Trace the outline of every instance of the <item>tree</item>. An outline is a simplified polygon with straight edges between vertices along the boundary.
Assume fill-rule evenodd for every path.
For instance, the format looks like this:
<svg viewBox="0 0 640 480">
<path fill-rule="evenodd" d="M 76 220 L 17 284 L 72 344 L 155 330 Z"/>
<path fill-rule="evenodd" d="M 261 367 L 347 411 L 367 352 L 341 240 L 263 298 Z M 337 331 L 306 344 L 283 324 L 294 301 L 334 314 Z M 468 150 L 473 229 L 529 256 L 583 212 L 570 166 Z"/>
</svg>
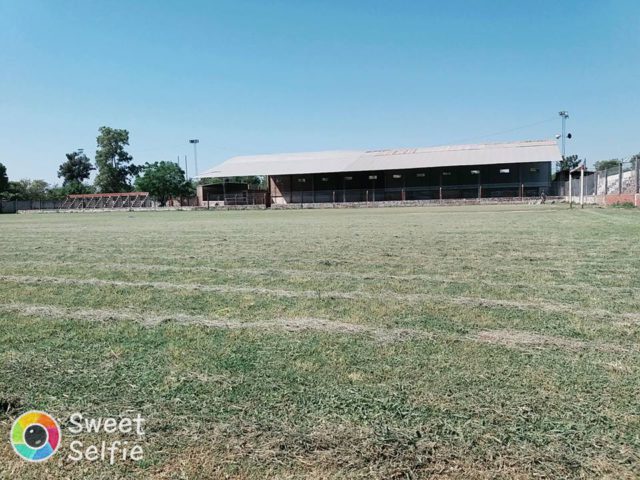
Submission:
<svg viewBox="0 0 640 480">
<path fill-rule="evenodd" d="M 126 192 L 131 190 L 130 181 L 130 177 L 138 174 L 140 169 L 131 163 L 133 157 L 123 148 L 129 145 L 129 131 L 122 129 L 115 129 L 103 126 L 99 130 L 99 134 L 97 138 L 96 164 L 98 168 L 98 174 L 95 180 L 95 185 L 101 192 L 110 193 Z"/>
<path fill-rule="evenodd" d="M 266 188 L 266 176 L 238 176 L 236 177 L 228 177 L 224 179 L 228 182 L 239 183 L 245 183 L 256 188 Z M 223 183 L 223 178 L 212 178 L 206 177 L 200 179 L 198 183 L 201 185 L 210 185 L 219 184 Z"/>
<path fill-rule="evenodd" d="M 185 180 L 185 181 L 181 187 L 179 196 L 182 197 L 190 198 L 195 196 L 197 192 L 197 187 L 195 183 L 193 181 L 189 180 Z"/>
<path fill-rule="evenodd" d="M 55 199 L 53 200 L 63 199 L 67 196 L 73 194 L 85 194 L 96 193 L 94 186 L 83 183 L 73 182 L 66 185 L 60 186 L 55 185 L 50 188 L 48 194 L 49 199 Z"/>
<path fill-rule="evenodd" d="M 40 180 L 20 179 L 22 180 L 9 182 L 8 195 L 10 200 L 48 200 L 50 187 L 46 181 Z"/>
<path fill-rule="evenodd" d="M 161 161 L 151 164 L 147 163 L 142 169 L 142 176 L 137 177 L 135 183 L 136 189 L 147 192 L 159 202 L 161 206 L 165 206 L 166 202 L 170 197 L 193 196 L 195 191 L 192 183 L 185 178 L 185 173 L 177 163 Z"/>
<path fill-rule="evenodd" d="M 618 168 L 622 161 L 618 159 L 608 159 L 610 160 L 599 161 L 595 163 L 595 169 L 598 171 L 611 169 L 609 168 Z"/>
<path fill-rule="evenodd" d="M 576 168 L 581 164 L 582 160 L 578 159 L 578 155 L 573 155 L 569 156 L 564 156 L 562 160 L 558 163 L 558 170 L 561 171 L 572 170 Z"/>
<path fill-rule="evenodd" d="M 58 175 L 59 178 L 63 178 L 63 186 L 82 184 L 82 182 L 90 177 L 91 171 L 95 169 L 86 155 L 79 151 L 66 154 L 67 160 L 59 166 Z"/>
<path fill-rule="evenodd" d="M 7 174 L 7 170 L 5 166 L 1 163 L 0 164 L 0 192 L 6 192 L 9 186 L 9 180 Z"/>
</svg>

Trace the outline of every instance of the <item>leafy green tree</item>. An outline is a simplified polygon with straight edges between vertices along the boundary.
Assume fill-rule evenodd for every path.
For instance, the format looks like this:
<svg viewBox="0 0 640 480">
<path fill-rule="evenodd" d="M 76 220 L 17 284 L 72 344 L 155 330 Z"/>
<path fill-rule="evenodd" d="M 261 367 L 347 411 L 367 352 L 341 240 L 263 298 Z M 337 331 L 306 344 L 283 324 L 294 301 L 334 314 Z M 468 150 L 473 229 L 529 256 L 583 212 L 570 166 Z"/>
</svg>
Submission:
<svg viewBox="0 0 640 480">
<path fill-rule="evenodd" d="M 27 190 L 29 198 L 33 200 L 44 200 L 48 198 L 48 194 L 50 187 L 48 183 L 44 180 L 36 179 L 37 180 L 32 180 L 28 186 Z"/>
<path fill-rule="evenodd" d="M 95 180 L 95 185 L 101 192 L 110 193 L 126 192 L 131 190 L 130 177 L 138 174 L 140 169 L 131 163 L 133 157 L 125 150 L 125 146 L 129 146 L 129 132 L 124 129 L 115 129 L 103 126 L 99 130 L 99 134 L 97 138 L 96 164 L 98 169 L 98 174 Z"/>
<path fill-rule="evenodd" d="M 142 175 L 137 177 L 135 183 L 136 190 L 149 192 L 150 195 L 159 202 L 161 206 L 165 206 L 167 201 L 170 197 L 195 196 L 195 188 L 192 183 L 185 178 L 185 173 L 177 163 L 162 161 L 151 164 L 147 163 L 142 169 Z"/>
<path fill-rule="evenodd" d="M 197 186 L 193 181 L 189 180 L 185 180 L 185 181 L 181 187 L 179 196 L 182 197 L 190 198 L 195 196 L 197 191 Z"/>
<path fill-rule="evenodd" d="M 88 158 L 83 152 L 76 151 L 66 154 L 67 160 L 59 166 L 58 175 L 59 178 L 63 178 L 63 186 L 82 184 L 83 181 L 89 178 L 92 170 L 96 170 Z"/>
<path fill-rule="evenodd" d="M 20 179 L 22 180 L 9 182 L 9 186 L 8 191 L 10 200 L 44 200 L 48 199 L 50 186 L 46 181 L 41 180 Z"/>
<path fill-rule="evenodd" d="M 578 159 L 578 155 L 573 155 L 569 156 L 564 156 L 562 160 L 558 163 L 558 170 L 561 171 L 571 170 L 578 167 L 581 164 L 582 160 Z"/>
<path fill-rule="evenodd" d="M 1 162 L 0 164 L 0 192 L 6 192 L 9 186 L 9 181 L 6 168 Z"/>
<path fill-rule="evenodd" d="M 49 199 L 55 200 L 64 199 L 67 195 L 76 194 L 85 194 L 96 193 L 95 187 L 84 183 L 73 182 L 66 185 L 60 186 L 55 185 L 49 189 L 48 195 Z"/>
<path fill-rule="evenodd" d="M 230 177 L 226 179 L 228 182 L 237 183 L 246 183 L 251 186 L 258 188 L 266 188 L 266 176 L 239 176 L 237 177 Z M 221 178 L 210 178 L 207 177 L 200 179 L 198 183 L 201 185 L 208 185 L 221 184 L 224 180 Z"/>
<path fill-rule="evenodd" d="M 595 169 L 599 171 L 603 170 L 607 170 L 611 168 L 618 168 L 622 161 L 618 159 L 608 159 L 610 160 L 599 161 L 595 163 Z"/>
</svg>

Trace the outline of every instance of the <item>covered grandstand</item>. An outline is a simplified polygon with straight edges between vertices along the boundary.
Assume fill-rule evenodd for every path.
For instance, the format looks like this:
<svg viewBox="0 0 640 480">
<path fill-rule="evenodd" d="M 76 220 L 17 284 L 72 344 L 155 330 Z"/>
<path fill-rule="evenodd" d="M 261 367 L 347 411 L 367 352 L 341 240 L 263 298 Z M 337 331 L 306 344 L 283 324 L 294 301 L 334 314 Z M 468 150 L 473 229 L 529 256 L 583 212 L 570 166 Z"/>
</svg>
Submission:
<svg viewBox="0 0 640 480">
<path fill-rule="evenodd" d="M 267 203 L 287 204 L 396 201 L 510 197 L 533 197 L 549 191 L 551 184 L 551 163 L 562 159 L 555 140 L 498 143 L 387 150 L 314 152 L 234 157 L 213 168 L 199 174 L 198 178 L 229 178 L 255 175 L 268 177 Z"/>
</svg>

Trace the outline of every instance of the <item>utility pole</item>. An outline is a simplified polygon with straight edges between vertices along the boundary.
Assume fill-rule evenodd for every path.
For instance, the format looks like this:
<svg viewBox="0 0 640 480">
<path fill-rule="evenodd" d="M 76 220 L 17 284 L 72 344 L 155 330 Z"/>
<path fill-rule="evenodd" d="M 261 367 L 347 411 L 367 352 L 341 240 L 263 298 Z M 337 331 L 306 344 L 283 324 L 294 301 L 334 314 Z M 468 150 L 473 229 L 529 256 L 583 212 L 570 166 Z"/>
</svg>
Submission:
<svg viewBox="0 0 640 480">
<path fill-rule="evenodd" d="M 189 179 L 188 170 L 187 156 L 185 154 L 184 158 L 185 170 L 185 175 L 186 179 Z"/>
<path fill-rule="evenodd" d="M 195 174 L 198 175 L 199 170 L 198 172 L 197 153 L 197 144 L 199 143 L 199 139 L 193 139 L 189 140 L 189 143 L 193 144 L 194 150 L 194 158 L 195 170 Z"/>
</svg>

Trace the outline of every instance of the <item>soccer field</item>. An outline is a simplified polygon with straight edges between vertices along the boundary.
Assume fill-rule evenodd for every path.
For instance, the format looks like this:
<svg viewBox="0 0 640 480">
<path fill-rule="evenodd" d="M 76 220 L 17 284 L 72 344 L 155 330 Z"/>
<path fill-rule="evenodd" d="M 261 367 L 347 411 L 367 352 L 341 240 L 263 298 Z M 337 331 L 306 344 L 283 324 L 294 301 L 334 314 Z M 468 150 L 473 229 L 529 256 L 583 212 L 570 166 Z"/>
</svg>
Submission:
<svg viewBox="0 0 640 480">
<path fill-rule="evenodd" d="M 13 420 L 25 410 L 45 410 L 61 422 L 63 447 L 49 461 L 36 465 L 19 460 L 6 440 L 0 441 L 0 478 L 149 478 L 172 479 L 233 478 L 528 478 L 533 476 L 635 478 L 640 475 L 640 211 L 634 210 L 523 205 L 501 206 L 278 211 L 105 213 L 0 216 L 0 433 L 7 440 Z M 146 420 L 142 462 L 69 462 L 69 444 L 74 438 L 65 422 L 74 411 L 101 418 L 141 414 Z M 106 433 L 77 437 L 98 443 Z"/>
</svg>

